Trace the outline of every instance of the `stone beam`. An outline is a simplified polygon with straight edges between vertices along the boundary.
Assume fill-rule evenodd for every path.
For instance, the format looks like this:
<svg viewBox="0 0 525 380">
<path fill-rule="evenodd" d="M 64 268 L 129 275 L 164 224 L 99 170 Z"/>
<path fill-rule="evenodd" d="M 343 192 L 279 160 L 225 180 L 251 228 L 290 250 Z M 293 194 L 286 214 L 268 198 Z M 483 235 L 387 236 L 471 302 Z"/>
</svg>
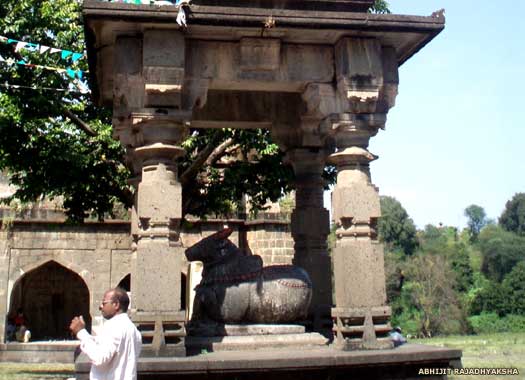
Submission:
<svg viewBox="0 0 525 380">
<path fill-rule="evenodd" d="M 333 56 L 333 51 L 329 46 L 319 45 L 306 45 L 284 44 L 278 38 L 242 38 L 237 42 L 202 41 L 196 40 L 188 47 L 188 53 L 187 77 L 193 79 L 209 79 L 209 89 L 216 90 L 243 91 L 297 92 L 302 92 L 306 84 L 311 82 L 322 83 L 330 83 L 334 75 Z"/>
</svg>

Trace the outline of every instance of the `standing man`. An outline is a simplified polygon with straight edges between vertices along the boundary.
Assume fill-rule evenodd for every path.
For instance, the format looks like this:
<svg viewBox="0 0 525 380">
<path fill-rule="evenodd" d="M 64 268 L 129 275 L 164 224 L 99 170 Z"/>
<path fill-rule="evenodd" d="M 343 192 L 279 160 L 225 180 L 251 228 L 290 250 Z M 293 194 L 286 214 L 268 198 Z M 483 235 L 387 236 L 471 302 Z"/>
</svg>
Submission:
<svg viewBox="0 0 525 380">
<path fill-rule="evenodd" d="M 126 291 L 120 288 L 114 288 L 105 292 L 103 300 L 99 306 L 102 316 L 107 320 L 98 335 L 93 336 L 86 331 L 83 316 L 75 317 L 70 324 L 70 330 L 81 342 L 80 348 L 89 358 L 92 364 L 90 374 L 90 380 L 137 380 L 137 363 L 142 347 L 142 339 L 140 333 L 127 315 L 127 311 L 130 301 Z"/>
</svg>

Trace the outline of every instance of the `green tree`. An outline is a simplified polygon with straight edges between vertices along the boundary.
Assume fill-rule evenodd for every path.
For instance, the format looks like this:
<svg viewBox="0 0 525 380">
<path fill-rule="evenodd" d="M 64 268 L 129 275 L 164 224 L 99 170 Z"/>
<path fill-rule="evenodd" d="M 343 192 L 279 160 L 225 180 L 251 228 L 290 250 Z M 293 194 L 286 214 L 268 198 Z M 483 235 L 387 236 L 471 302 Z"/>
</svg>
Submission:
<svg viewBox="0 0 525 380">
<path fill-rule="evenodd" d="M 465 216 L 468 218 L 467 225 L 468 230 L 470 235 L 470 238 L 472 242 L 476 241 L 481 230 L 487 223 L 487 219 L 485 211 L 481 206 L 475 205 L 473 204 L 466 208 L 464 211 Z"/>
<path fill-rule="evenodd" d="M 505 315 L 509 312 L 509 307 L 508 298 L 510 294 L 510 289 L 507 287 L 495 281 L 488 281 L 485 287 L 478 291 L 471 303 L 470 308 L 470 315 L 479 315 L 485 312 L 492 312 L 501 317 Z"/>
<path fill-rule="evenodd" d="M 387 13 L 391 13 L 389 9 L 389 5 L 387 1 L 383 0 L 375 0 L 375 2 L 373 6 L 371 7 L 369 11 L 374 13 L 378 13 L 382 14 Z"/>
<path fill-rule="evenodd" d="M 109 114 L 88 101 L 88 94 L 78 92 L 72 79 L 65 74 L 42 67 L 72 66 L 76 70 L 87 70 L 86 60 L 79 60 L 74 67 L 71 61 L 62 59 L 60 54 L 44 54 L 34 51 L 16 49 L 16 44 L 0 43 L 0 54 L 4 59 L 0 73 L 0 83 L 18 87 L 0 87 L 0 170 L 7 171 L 11 182 L 18 187 L 14 197 L 24 202 L 30 202 L 45 196 L 51 198 L 62 197 L 64 206 L 72 219 L 82 219 L 88 210 L 98 216 L 112 211 L 113 204 L 117 201 L 129 204 L 130 194 L 125 181 L 129 173 L 121 163 L 123 151 L 119 144 L 112 140 L 109 125 Z M 61 0 L 35 2 L 24 0 L 20 1 L 4 1 L 0 10 L 0 34 L 9 38 L 80 52 L 84 50 L 78 2 Z M 30 67 L 15 63 L 23 61 L 41 66 Z M 66 91 L 47 90 L 59 88 Z"/>
<path fill-rule="evenodd" d="M 439 334 L 460 333 L 466 331 L 466 315 L 462 309 L 455 289 L 455 277 L 446 258 L 440 255 L 428 254 L 424 255 L 415 255 L 407 258 L 405 269 L 405 282 L 399 298 L 392 309 L 400 313 L 394 316 L 394 323 L 407 327 L 414 333 L 427 337 Z"/>
<path fill-rule="evenodd" d="M 17 190 L 12 198 L 30 203 L 43 197 L 63 199 L 64 208 L 71 220 L 81 221 L 88 215 L 101 219 L 111 213 L 116 202 L 128 207 L 132 204 L 133 190 L 126 182 L 130 174 L 124 163 L 124 152 L 119 143 L 111 138 L 111 111 L 96 107 L 91 101 L 88 94 L 77 92 L 75 82 L 64 73 L 37 67 L 15 64 L 21 60 L 46 67 L 71 67 L 77 70 L 87 70 L 86 58 L 75 63 L 61 59 L 60 54 L 43 54 L 33 51 L 15 49 L 16 44 L 0 43 L 0 56 L 13 64 L 1 66 L 0 83 L 9 87 L 0 87 L 0 170 L 7 173 Z M 268 200 L 276 201 L 293 187 L 291 168 L 283 164 L 283 155 L 272 141 L 268 130 L 224 130 L 192 130 L 189 139 L 183 143 L 187 153 L 179 162 L 179 172 L 183 190 L 183 212 L 200 216 L 234 211 L 243 194 L 249 195 L 252 210 L 261 209 Z M 84 51 L 84 38 L 78 1 L 56 0 L 5 0 L 0 8 L 0 34 L 9 38 L 79 52 Z M 334 182 L 334 170 L 329 168 L 326 172 L 327 184 Z"/>
<path fill-rule="evenodd" d="M 503 288 L 508 290 L 510 294 L 506 297 L 508 305 L 508 313 L 518 315 L 525 315 L 525 261 L 521 261 L 514 267 L 510 273 L 506 275 L 502 283 Z"/>
<path fill-rule="evenodd" d="M 516 233 L 520 235 L 525 236 L 525 193 L 518 193 L 513 196 L 513 198 L 507 202 L 504 210 L 502 214 L 499 219 L 499 223 L 505 230 Z"/>
<path fill-rule="evenodd" d="M 418 245 L 416 234 L 416 228 L 412 220 L 399 201 L 392 197 L 386 196 L 382 196 L 380 200 L 382 218 L 378 221 L 378 233 L 381 240 L 386 243 L 389 249 L 400 250 L 409 256 L 414 252 Z"/>
<path fill-rule="evenodd" d="M 525 238 L 504 230 L 498 226 L 488 226 L 479 234 L 479 248 L 482 255 L 481 272 L 489 279 L 500 283 L 503 279 L 514 267 L 518 263 L 525 260 Z"/>
</svg>

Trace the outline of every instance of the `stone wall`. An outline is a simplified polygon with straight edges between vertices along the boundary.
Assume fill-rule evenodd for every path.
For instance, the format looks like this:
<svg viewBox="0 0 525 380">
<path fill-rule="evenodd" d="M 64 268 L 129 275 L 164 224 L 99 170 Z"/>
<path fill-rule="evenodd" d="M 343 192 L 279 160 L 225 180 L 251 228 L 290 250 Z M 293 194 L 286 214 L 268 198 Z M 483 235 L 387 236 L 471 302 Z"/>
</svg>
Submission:
<svg viewBox="0 0 525 380">
<path fill-rule="evenodd" d="M 290 226 L 288 222 L 284 221 L 255 221 L 251 222 L 246 222 L 246 237 L 252 253 L 259 255 L 263 258 L 264 265 L 291 264 L 294 256 L 294 241 L 291 235 Z"/>
<path fill-rule="evenodd" d="M 15 312 L 17 308 L 23 307 L 31 324 L 39 330 L 34 337 L 47 338 L 63 338 L 67 335 L 65 330 L 72 313 L 90 313 L 94 329 L 102 322 L 97 308 L 105 290 L 118 285 L 132 270 L 132 259 L 130 229 L 130 222 L 118 221 L 103 223 L 91 223 L 75 226 L 55 221 L 14 221 L 8 225 L 4 225 L 0 234 L 0 316 L 0 336 L 3 342 L 7 315 Z M 181 238 L 184 246 L 188 247 L 226 225 L 235 230 L 230 239 L 243 250 L 263 256 L 265 265 L 291 263 L 293 256 L 293 243 L 288 222 L 276 220 L 246 221 L 236 220 L 197 220 L 184 226 Z M 42 315 L 49 315 L 50 308 L 60 309 L 53 314 L 53 321 L 44 321 Z M 84 306 L 78 306 L 78 298 L 85 298 Z M 51 323 L 55 324 L 47 329 L 41 327 Z M 188 266 L 184 261 L 183 274 Z"/>
</svg>

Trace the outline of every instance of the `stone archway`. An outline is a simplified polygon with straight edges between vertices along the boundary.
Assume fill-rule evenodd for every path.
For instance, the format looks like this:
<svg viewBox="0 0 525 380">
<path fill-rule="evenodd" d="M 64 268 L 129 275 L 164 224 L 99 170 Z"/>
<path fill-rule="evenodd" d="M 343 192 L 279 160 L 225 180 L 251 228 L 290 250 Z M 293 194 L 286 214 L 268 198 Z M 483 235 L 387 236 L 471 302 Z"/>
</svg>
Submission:
<svg viewBox="0 0 525 380">
<path fill-rule="evenodd" d="M 12 292 L 10 307 L 10 314 L 14 314 L 18 308 L 22 308 L 26 316 L 33 340 L 72 339 L 69 332 L 69 323 L 73 317 L 79 315 L 83 316 L 89 329 L 91 328 L 91 316 L 89 312 L 89 291 L 85 282 L 78 274 L 59 264 L 55 261 L 49 261 L 27 273 L 16 282 Z"/>
<path fill-rule="evenodd" d="M 122 278 L 118 284 L 117 287 L 119 287 L 125 290 L 129 293 L 131 289 L 131 274 L 128 274 Z"/>
</svg>

